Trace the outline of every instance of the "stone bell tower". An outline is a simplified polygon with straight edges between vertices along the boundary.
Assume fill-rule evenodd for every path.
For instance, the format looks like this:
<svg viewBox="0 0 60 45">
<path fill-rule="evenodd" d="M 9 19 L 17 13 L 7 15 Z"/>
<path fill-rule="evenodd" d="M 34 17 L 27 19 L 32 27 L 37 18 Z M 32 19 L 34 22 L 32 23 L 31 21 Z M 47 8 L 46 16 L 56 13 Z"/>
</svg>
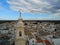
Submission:
<svg viewBox="0 0 60 45">
<path fill-rule="evenodd" d="M 20 11 L 20 16 L 17 23 L 16 28 L 15 39 L 15 45 L 25 45 L 25 37 L 24 28 L 24 24 L 21 16 L 21 12 Z"/>
</svg>

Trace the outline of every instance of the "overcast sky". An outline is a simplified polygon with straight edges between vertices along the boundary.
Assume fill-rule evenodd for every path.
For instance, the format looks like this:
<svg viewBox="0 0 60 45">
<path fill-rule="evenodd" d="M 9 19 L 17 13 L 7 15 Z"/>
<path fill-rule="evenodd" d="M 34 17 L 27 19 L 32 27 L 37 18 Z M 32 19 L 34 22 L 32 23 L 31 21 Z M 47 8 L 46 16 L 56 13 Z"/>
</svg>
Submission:
<svg viewBox="0 0 60 45">
<path fill-rule="evenodd" d="M 31 20 L 60 20 L 60 0 L 0 0 L 0 20 L 17 20 L 19 16 L 19 10 L 20 10 L 22 14 L 21 14 L 23 19 L 26 20 L 30 19 Z"/>
</svg>

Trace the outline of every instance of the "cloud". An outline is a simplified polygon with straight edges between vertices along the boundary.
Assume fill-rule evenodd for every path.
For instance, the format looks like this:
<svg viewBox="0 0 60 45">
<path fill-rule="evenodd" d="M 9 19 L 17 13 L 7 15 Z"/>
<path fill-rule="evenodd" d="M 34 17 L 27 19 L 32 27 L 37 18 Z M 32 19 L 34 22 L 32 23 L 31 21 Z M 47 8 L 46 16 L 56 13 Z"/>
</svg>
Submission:
<svg viewBox="0 0 60 45">
<path fill-rule="evenodd" d="M 8 4 L 10 4 L 10 8 L 16 11 L 21 10 L 22 12 L 26 12 L 39 13 L 60 13 L 60 0 L 7 0 Z"/>
</svg>

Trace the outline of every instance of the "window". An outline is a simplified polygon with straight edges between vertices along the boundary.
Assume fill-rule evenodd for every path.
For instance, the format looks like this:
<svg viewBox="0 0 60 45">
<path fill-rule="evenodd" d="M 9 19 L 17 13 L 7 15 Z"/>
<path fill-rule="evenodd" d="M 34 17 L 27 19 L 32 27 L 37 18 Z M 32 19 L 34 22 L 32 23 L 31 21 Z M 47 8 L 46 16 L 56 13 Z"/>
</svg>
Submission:
<svg viewBox="0 0 60 45">
<path fill-rule="evenodd" d="M 27 23 L 24 24 L 27 25 Z"/>
<path fill-rule="evenodd" d="M 22 32 L 20 30 L 19 35 L 20 36 L 22 36 Z"/>
<path fill-rule="evenodd" d="M 56 31 L 57 31 L 57 29 L 53 30 Z"/>
</svg>

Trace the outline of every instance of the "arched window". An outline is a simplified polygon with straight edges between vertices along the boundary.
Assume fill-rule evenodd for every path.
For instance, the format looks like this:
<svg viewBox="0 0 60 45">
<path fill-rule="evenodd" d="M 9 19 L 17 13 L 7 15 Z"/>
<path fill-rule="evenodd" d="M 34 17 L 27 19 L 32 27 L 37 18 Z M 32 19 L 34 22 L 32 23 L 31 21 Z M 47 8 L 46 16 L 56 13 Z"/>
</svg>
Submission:
<svg viewBox="0 0 60 45">
<path fill-rule="evenodd" d="M 19 35 L 20 36 L 22 36 L 22 32 L 20 30 Z"/>
<path fill-rule="evenodd" d="M 27 25 L 27 23 L 23 24 L 26 25 Z"/>
<path fill-rule="evenodd" d="M 58 29 L 53 30 L 56 32 L 57 30 Z"/>
</svg>

